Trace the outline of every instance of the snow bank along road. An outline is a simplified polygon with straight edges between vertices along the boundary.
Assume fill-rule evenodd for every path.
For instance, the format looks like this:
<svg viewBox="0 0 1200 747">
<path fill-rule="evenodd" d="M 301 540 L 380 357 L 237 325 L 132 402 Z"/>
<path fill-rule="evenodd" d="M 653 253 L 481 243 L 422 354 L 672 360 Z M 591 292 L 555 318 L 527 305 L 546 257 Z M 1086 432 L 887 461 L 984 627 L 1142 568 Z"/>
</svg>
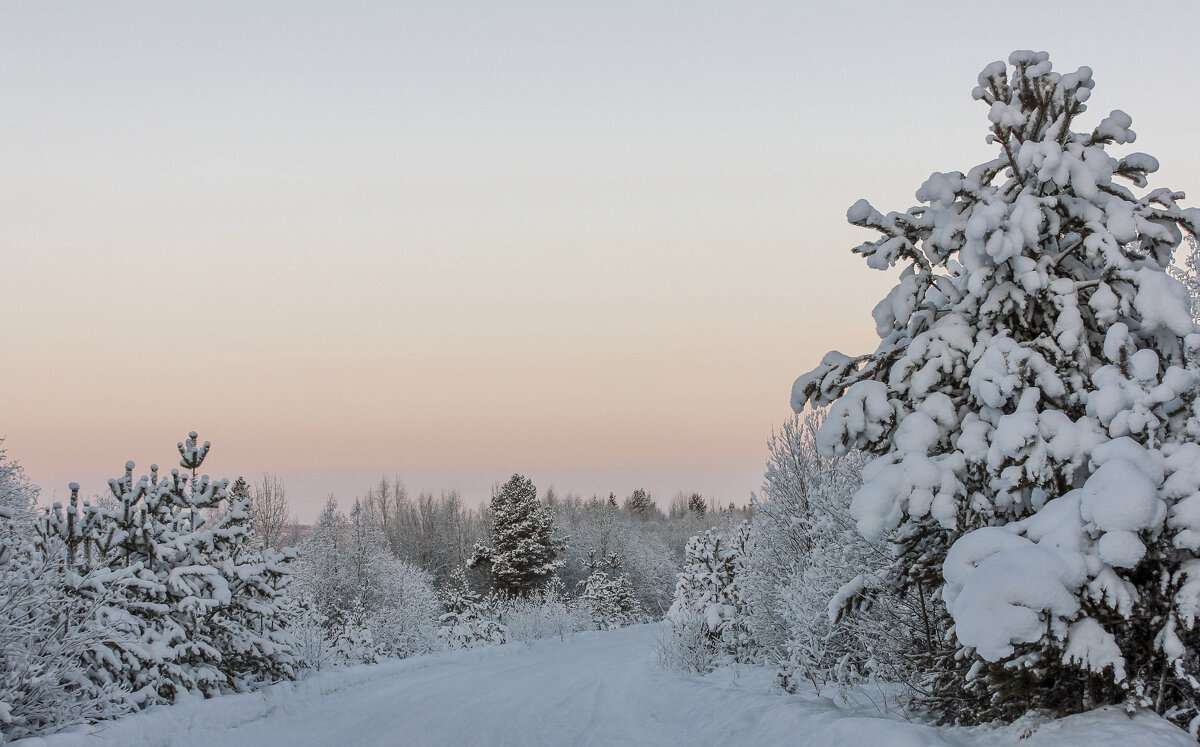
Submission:
<svg viewBox="0 0 1200 747">
<path fill-rule="evenodd" d="M 157 708 L 112 722 L 22 743 L 30 747 L 174 745 L 337 745 L 689 745 L 951 745 L 1012 743 L 1030 727 L 1010 727 L 1001 731 L 941 729 L 838 708 L 813 697 L 779 695 L 770 691 L 768 674 L 757 670 L 736 678 L 731 672 L 704 678 L 659 670 L 654 649 L 659 625 L 644 625 L 618 631 L 582 633 L 562 642 L 557 639 L 417 657 L 403 661 L 317 674 L 302 682 L 278 684 L 263 691 Z M 1041 725 L 1021 745 L 1193 745 L 1186 735 L 1165 722 L 1149 719 L 1130 720 L 1114 710 Z"/>
</svg>

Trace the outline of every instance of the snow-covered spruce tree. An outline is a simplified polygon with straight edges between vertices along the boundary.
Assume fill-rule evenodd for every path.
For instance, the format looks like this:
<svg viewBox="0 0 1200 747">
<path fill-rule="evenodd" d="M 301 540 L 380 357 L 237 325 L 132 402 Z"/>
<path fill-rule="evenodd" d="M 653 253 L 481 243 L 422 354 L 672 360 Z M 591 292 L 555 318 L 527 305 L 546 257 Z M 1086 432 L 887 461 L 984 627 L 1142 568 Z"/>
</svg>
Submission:
<svg viewBox="0 0 1200 747">
<path fill-rule="evenodd" d="M 94 600 L 103 594 L 116 593 L 106 620 L 116 632 L 114 640 L 91 651 L 86 660 L 92 678 L 100 685 L 116 684 L 129 690 L 131 704 L 141 707 L 174 700 L 187 691 L 211 696 L 223 691 L 244 690 L 253 683 L 293 677 L 297 668 L 291 640 L 282 627 L 293 605 L 287 591 L 290 578 L 289 557 L 270 550 L 255 553 L 247 545 L 250 529 L 246 501 L 230 503 L 226 481 L 195 474 L 209 448 L 196 446 L 194 432 L 180 445 L 181 466 L 193 473 L 189 476 L 176 469 L 164 478 L 153 464 L 150 475 L 133 480 L 134 462 L 127 462 L 124 476 L 109 481 L 112 505 L 103 507 L 81 502 L 73 484 L 68 508 L 56 504 L 42 519 L 39 528 L 43 543 L 64 542 L 70 566 L 79 576 L 104 572 L 120 575 L 120 584 L 84 584 L 78 590 L 83 599 Z M 210 527 L 202 519 L 206 510 L 222 517 Z"/>
<path fill-rule="evenodd" d="M 697 644 L 692 638 L 698 625 L 704 633 L 699 642 L 712 651 L 714 661 L 726 660 L 741 661 L 747 656 L 750 638 L 746 629 L 747 611 L 743 585 L 750 548 L 750 525 L 744 522 L 727 530 L 711 529 L 691 538 L 687 544 L 684 567 L 678 576 L 674 601 L 666 616 L 676 640 L 674 645 L 688 647 Z"/>
<path fill-rule="evenodd" d="M 1185 287 L 1165 272 L 1185 232 L 1196 234 L 1200 212 L 1177 205 L 1183 195 L 1161 188 L 1139 196 L 1113 179 L 1120 176 L 1141 189 L 1158 162 L 1143 153 L 1111 157 L 1105 148 L 1134 141 L 1129 115 L 1116 110 L 1089 132 L 1072 129 L 1093 88 L 1090 69 L 1055 74 L 1046 54 L 1023 51 L 985 67 L 973 96 L 987 105 L 997 157 L 965 173 L 934 173 L 916 193 L 920 206 L 886 216 L 861 200 L 847 211 L 850 222 L 883 235 L 854 249 L 876 270 L 903 265 L 899 284 L 873 311 L 881 341 L 874 353 L 853 358 L 833 351 L 793 385 L 792 407 L 833 404 L 818 437 L 827 455 L 860 448 L 872 455 L 852 507 L 862 533 L 871 538 L 886 534 L 902 548 L 895 574 L 903 581 L 936 587 L 952 619 L 963 679 L 939 678 L 932 703 L 949 719 L 1014 717 L 1032 707 L 1067 713 L 1114 701 L 1147 706 L 1196 731 L 1200 590 L 1200 425 L 1196 405 L 1200 343 Z"/>
<path fill-rule="evenodd" d="M 552 511 L 538 503 L 536 489 L 530 479 L 515 473 L 495 494 L 491 501 L 490 548 L 477 544 L 468 567 L 480 567 L 488 573 L 495 587 L 500 593 L 513 596 L 528 595 L 548 580 L 564 562 L 555 558 L 566 545 L 564 538 L 555 537 L 554 517 Z"/>
<path fill-rule="evenodd" d="M 244 500 L 251 497 L 251 489 L 244 477 L 238 476 L 229 487 L 229 492 L 232 499 L 237 500 Z"/>
</svg>

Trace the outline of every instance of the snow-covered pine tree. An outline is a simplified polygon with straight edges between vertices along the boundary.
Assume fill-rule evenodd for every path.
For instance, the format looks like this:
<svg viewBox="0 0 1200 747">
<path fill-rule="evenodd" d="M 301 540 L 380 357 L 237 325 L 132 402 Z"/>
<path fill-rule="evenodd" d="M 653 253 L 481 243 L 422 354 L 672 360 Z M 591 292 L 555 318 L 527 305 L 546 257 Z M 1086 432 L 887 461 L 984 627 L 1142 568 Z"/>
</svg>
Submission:
<svg viewBox="0 0 1200 747">
<path fill-rule="evenodd" d="M 118 715 L 125 709 L 119 688 L 93 682 L 84 663 L 89 651 L 109 641 L 109 632 L 103 624 L 108 596 L 87 600 L 73 591 L 81 585 L 101 584 L 112 577 L 105 570 L 85 578 L 67 568 L 65 548 L 61 542 L 37 542 L 35 502 L 37 491 L 17 463 L 9 460 L 0 448 L 0 742 L 54 731 L 73 724 Z"/>
<path fill-rule="evenodd" d="M 1092 130 L 1073 130 L 1094 85 L 1090 69 L 1055 74 L 1046 53 L 1020 51 L 983 69 L 973 96 L 986 104 L 997 157 L 965 173 L 934 173 L 917 192 L 918 207 L 883 215 L 864 200 L 849 208 L 848 221 L 883 235 L 854 249 L 876 270 L 903 265 L 899 284 L 873 311 L 881 341 L 875 352 L 854 358 L 833 351 L 793 385 L 792 407 L 833 404 L 818 437 L 827 455 L 860 448 L 872 455 L 852 507 L 861 532 L 870 538 L 886 534 L 901 546 L 900 579 L 937 587 L 953 621 L 966 682 L 940 679 L 934 703 L 950 719 L 1014 717 L 1033 707 L 1067 713 L 1114 701 L 1147 706 L 1196 731 L 1200 592 L 1200 425 L 1196 405 L 1200 343 L 1185 287 L 1165 272 L 1185 233 L 1196 234 L 1200 211 L 1179 207 L 1182 194 L 1161 188 L 1140 195 L 1114 180 L 1119 177 L 1142 189 L 1158 161 L 1140 152 L 1113 158 L 1106 147 L 1134 142 L 1130 116 L 1115 110 Z"/>
<path fill-rule="evenodd" d="M 564 538 L 554 536 L 555 530 L 553 513 L 538 502 L 536 489 L 530 479 L 515 473 L 496 493 L 491 500 L 490 547 L 476 545 L 474 554 L 468 565 L 486 570 L 497 590 L 504 594 L 515 596 L 527 595 L 546 582 L 564 562 L 555 558 L 566 545 Z"/>
<path fill-rule="evenodd" d="M 673 604 L 665 617 L 676 631 L 686 631 L 699 621 L 709 647 L 719 656 L 742 661 L 750 639 L 746 631 L 747 608 L 742 586 L 749 555 L 750 525 L 745 522 L 725 530 L 710 529 L 690 539 L 686 547 L 684 567 L 678 576 Z"/>
<path fill-rule="evenodd" d="M 180 453 L 180 467 L 190 472 L 193 479 L 197 477 L 198 469 L 202 464 L 211 448 L 211 443 L 206 441 L 202 444 L 198 444 L 198 435 L 196 431 L 190 431 L 186 440 L 177 443 L 177 448 Z"/>
<path fill-rule="evenodd" d="M 251 489 L 244 477 L 238 476 L 230 486 L 229 491 L 231 498 L 235 500 L 243 500 L 251 497 Z"/>
<path fill-rule="evenodd" d="M 469 648 L 477 646 L 502 644 L 506 641 L 507 631 L 497 620 L 498 612 L 490 602 L 484 600 L 470 588 L 465 572 L 460 568 L 451 573 L 449 585 L 443 591 L 443 605 L 447 612 L 442 615 L 437 637 L 449 648 Z"/>
<path fill-rule="evenodd" d="M 586 559 L 581 558 L 580 562 L 589 572 L 587 578 L 579 583 L 582 589 L 579 600 L 591 616 L 592 622 L 598 630 L 610 630 L 637 623 L 640 616 L 640 606 L 634 594 L 628 578 L 622 569 L 622 562 L 619 555 L 612 553 L 600 559 L 593 549 Z"/>
<path fill-rule="evenodd" d="M 1186 249 L 1180 261 L 1169 269 L 1172 276 L 1179 280 L 1188 290 L 1191 300 L 1191 309 L 1193 320 L 1200 321 L 1200 243 L 1195 236 L 1185 236 Z"/>
<path fill-rule="evenodd" d="M 115 593 L 108 619 L 115 631 L 114 640 L 88 653 L 89 673 L 99 685 L 115 683 L 130 690 L 131 703 L 139 707 L 174 700 L 187 691 L 211 696 L 223 691 L 241 690 L 253 683 L 295 676 L 296 659 L 282 623 L 293 606 L 287 592 L 290 575 L 286 557 L 272 551 L 254 552 L 245 547 L 249 533 L 248 503 L 228 503 L 227 481 L 195 474 L 209 446 L 196 447 L 194 431 L 186 444 L 180 442 L 181 466 L 193 472 L 190 477 L 176 469 L 164 478 L 153 464 L 150 475 L 133 480 L 134 462 L 127 462 L 124 476 L 108 482 L 114 500 L 109 507 L 81 502 L 74 484 L 67 509 L 56 503 L 38 525 L 43 543 L 64 542 L 70 567 L 79 574 L 117 573 L 119 583 L 81 585 L 78 591 L 87 601 Z M 202 517 L 206 510 L 222 517 L 209 528 Z"/>
<path fill-rule="evenodd" d="M 626 511 L 635 516 L 643 518 L 647 518 L 652 512 L 655 506 L 654 502 L 649 493 L 644 490 L 639 488 L 634 490 L 632 494 L 625 500 L 623 506 Z"/>
</svg>

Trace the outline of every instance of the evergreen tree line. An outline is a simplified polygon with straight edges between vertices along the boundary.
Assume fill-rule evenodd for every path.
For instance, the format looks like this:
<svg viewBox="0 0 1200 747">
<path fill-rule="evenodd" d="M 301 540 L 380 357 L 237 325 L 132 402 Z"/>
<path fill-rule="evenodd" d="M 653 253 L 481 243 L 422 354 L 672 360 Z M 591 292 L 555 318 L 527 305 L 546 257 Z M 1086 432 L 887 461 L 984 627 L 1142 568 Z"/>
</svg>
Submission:
<svg viewBox="0 0 1200 747">
<path fill-rule="evenodd" d="M 881 236 L 854 249 L 875 270 L 901 269 L 899 283 L 873 310 L 880 343 L 875 352 L 853 357 L 834 351 L 794 383 L 792 403 L 799 416 L 773 437 L 763 494 L 747 527 L 694 538 L 677 586 L 664 660 L 702 671 L 726 661 L 772 661 L 784 687 L 849 688 L 868 679 L 902 684 L 911 702 L 951 724 L 1017 718 L 1032 709 L 1061 716 L 1108 704 L 1151 710 L 1200 735 L 1200 629 L 1200 328 L 1197 324 L 1200 210 L 1181 207 L 1182 192 L 1144 189 L 1159 162 L 1142 152 L 1111 156 L 1107 149 L 1134 142 L 1130 116 L 1116 110 L 1090 129 L 1074 129 L 1094 86 L 1090 68 L 1058 74 L 1044 52 L 1018 51 L 982 71 L 973 98 L 985 103 L 996 157 L 966 172 L 934 173 L 917 191 L 917 207 L 884 215 L 864 200 L 849 208 L 848 220 Z"/>
</svg>

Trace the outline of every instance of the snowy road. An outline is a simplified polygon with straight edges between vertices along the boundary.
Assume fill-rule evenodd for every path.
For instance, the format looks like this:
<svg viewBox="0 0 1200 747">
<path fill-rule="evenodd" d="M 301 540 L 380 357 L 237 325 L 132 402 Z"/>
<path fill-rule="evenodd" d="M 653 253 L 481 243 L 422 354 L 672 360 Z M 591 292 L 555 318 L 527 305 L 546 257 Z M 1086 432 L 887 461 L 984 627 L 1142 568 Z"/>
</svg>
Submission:
<svg viewBox="0 0 1200 747">
<path fill-rule="evenodd" d="M 152 709 L 109 723 L 25 743 L 31 747 L 202 745 L 238 746 L 477 745 L 868 745 L 872 747 L 1013 743 L 1022 731 L 1033 731 L 1023 745 L 1196 745 L 1184 733 L 1161 721 L 1131 721 L 1118 712 L 1091 714 L 1033 729 L 1011 726 L 1002 731 L 942 729 L 844 710 L 810 696 L 785 696 L 770 692 L 769 673 L 759 670 L 738 678 L 727 672 L 703 678 L 658 669 L 653 643 L 660 626 L 644 625 L 619 631 L 580 633 L 565 642 L 552 640 L 430 655 L 393 663 L 318 674 L 302 682 L 278 684 L 263 691 Z"/>
<path fill-rule="evenodd" d="M 583 645 L 546 641 L 533 647 L 517 646 L 498 651 L 511 655 L 487 658 L 469 667 L 450 665 L 425 668 L 389 680 L 352 688 L 323 698 L 319 705 L 289 718 L 285 733 L 273 719 L 263 719 L 228 731 L 228 744 L 251 745 L 337 744 L 442 744 L 449 745 L 612 744 L 637 742 L 674 743 L 685 738 L 669 703 L 659 703 L 643 688 L 648 678 L 655 678 L 653 657 L 647 655 L 651 641 L 651 627 L 613 634 L 592 636 Z"/>
<path fill-rule="evenodd" d="M 448 662 L 333 693 L 287 716 L 285 725 L 270 716 L 226 731 L 221 740 L 228 745 L 578 745 L 656 744 L 673 745 L 795 743 L 795 703 L 786 704 L 779 697 L 719 688 L 658 669 L 653 648 L 658 626 L 644 626 L 620 631 L 579 635 L 567 644 L 555 640 L 486 651 L 468 667 Z M 771 711 L 783 729 L 771 730 Z"/>
</svg>

